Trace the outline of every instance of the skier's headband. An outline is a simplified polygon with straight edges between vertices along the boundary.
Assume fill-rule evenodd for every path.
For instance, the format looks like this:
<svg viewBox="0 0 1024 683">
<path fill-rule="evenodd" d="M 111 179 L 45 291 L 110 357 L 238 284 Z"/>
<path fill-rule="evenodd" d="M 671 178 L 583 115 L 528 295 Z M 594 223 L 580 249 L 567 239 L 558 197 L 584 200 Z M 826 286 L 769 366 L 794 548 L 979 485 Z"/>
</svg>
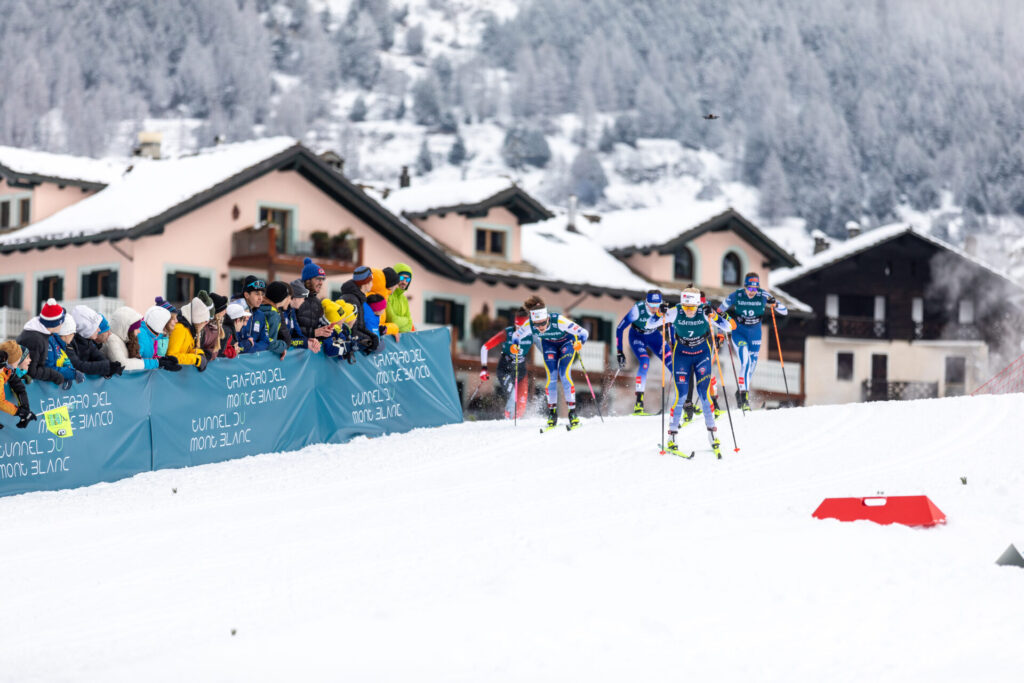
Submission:
<svg viewBox="0 0 1024 683">
<path fill-rule="evenodd" d="M 682 292 L 680 304 L 685 307 L 696 307 L 701 304 L 699 292 Z"/>
<path fill-rule="evenodd" d="M 760 288 L 760 284 L 758 276 L 748 276 L 745 280 L 744 286 L 748 289 L 755 289 Z"/>
<path fill-rule="evenodd" d="M 540 308 L 530 310 L 530 320 L 535 323 L 539 323 L 548 319 L 549 315 L 545 306 Z"/>
</svg>

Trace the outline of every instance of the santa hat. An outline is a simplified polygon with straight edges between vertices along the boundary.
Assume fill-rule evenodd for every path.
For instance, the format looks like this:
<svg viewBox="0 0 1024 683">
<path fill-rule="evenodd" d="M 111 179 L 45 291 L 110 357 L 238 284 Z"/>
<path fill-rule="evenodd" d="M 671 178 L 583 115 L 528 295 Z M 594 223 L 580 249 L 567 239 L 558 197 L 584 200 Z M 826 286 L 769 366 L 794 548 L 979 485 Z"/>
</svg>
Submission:
<svg viewBox="0 0 1024 683">
<path fill-rule="evenodd" d="M 57 303 L 55 299 L 49 298 L 43 305 L 39 318 L 43 326 L 47 328 L 59 328 L 64 321 L 66 313 L 64 308 Z"/>
</svg>

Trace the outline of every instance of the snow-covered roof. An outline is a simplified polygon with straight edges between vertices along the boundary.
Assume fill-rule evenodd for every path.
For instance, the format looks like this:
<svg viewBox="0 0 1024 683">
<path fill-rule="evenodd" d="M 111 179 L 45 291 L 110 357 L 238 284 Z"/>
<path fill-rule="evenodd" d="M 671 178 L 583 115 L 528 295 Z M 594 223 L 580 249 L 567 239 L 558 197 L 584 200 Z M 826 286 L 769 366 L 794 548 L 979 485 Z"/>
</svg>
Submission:
<svg viewBox="0 0 1024 683">
<path fill-rule="evenodd" d="M 0 146 L 0 166 L 18 174 L 58 180 L 66 180 L 92 184 L 108 185 L 116 181 L 124 172 L 128 164 L 125 160 L 99 159 L 69 155 L 51 153 L 5 146 Z"/>
<path fill-rule="evenodd" d="M 579 228 L 607 249 L 614 249 L 660 245 L 728 210 L 730 206 L 724 201 L 693 201 L 664 205 L 652 208 L 621 210 L 602 214 L 600 222 L 591 224 L 581 221 Z"/>
<path fill-rule="evenodd" d="M 967 252 L 944 241 L 904 223 L 895 223 L 871 230 L 853 238 L 838 243 L 834 242 L 828 249 L 807 259 L 802 265 L 792 268 L 781 268 L 772 271 L 771 282 L 775 285 L 784 285 L 820 269 L 873 247 L 905 234 L 912 234 L 940 248 L 953 253 L 998 277 L 1013 283 L 1012 279 L 1005 273 L 1001 272 Z"/>
<path fill-rule="evenodd" d="M 387 209 L 396 214 L 408 213 L 413 214 L 466 205 L 479 204 L 514 186 L 510 179 L 502 177 L 488 177 L 470 180 L 415 185 L 392 192 L 381 202 Z"/>
<path fill-rule="evenodd" d="M 136 159 L 133 167 L 97 193 L 47 218 L 16 231 L 0 236 L 0 244 L 28 243 L 77 237 L 130 229 L 164 213 L 189 199 L 278 154 L 297 144 L 293 138 L 277 137 L 219 146 L 204 150 L 194 155 L 171 159 Z"/>
</svg>

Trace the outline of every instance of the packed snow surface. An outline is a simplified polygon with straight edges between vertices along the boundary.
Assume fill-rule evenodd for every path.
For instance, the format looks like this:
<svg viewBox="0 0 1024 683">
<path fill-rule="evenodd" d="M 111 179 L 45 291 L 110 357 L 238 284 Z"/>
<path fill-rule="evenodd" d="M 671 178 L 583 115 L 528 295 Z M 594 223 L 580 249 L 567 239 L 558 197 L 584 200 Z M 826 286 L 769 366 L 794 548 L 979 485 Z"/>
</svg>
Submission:
<svg viewBox="0 0 1024 683">
<path fill-rule="evenodd" d="M 693 461 L 658 454 L 660 417 L 588 419 L 579 431 L 538 434 L 538 421 L 471 423 L 182 470 L 162 471 L 84 489 L 0 498 L 3 592 L 0 626 L 0 679 L 15 681 L 902 681 L 1021 681 L 1024 668 L 1024 570 L 994 564 L 1010 542 L 1024 549 L 1024 474 L 1019 424 L 1024 394 L 755 412 L 735 419 L 740 452 L 734 454 L 727 422 L 722 421 L 723 461 L 701 450 Z M 948 516 L 948 524 L 927 529 L 814 519 L 811 514 L 824 497 L 879 494 L 926 494 Z M 691 424 L 680 435 L 685 448 L 705 446 L 703 427 Z"/>
</svg>

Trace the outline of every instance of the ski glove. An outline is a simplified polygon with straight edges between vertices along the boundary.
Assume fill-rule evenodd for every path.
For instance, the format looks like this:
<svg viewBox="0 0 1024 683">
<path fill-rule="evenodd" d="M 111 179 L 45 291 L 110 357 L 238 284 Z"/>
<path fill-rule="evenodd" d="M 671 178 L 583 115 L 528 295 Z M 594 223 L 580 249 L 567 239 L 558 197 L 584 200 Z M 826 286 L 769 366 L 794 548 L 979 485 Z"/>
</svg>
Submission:
<svg viewBox="0 0 1024 683">
<path fill-rule="evenodd" d="M 517 356 L 520 354 L 520 349 L 519 345 L 515 344 L 511 344 L 509 348 L 509 351 L 512 355 Z"/>
<path fill-rule="evenodd" d="M 61 389 L 65 391 L 69 390 L 73 385 L 73 380 L 69 378 L 64 378 L 60 384 Z"/>
<path fill-rule="evenodd" d="M 489 380 L 489 375 L 488 371 L 486 367 L 485 367 L 480 370 L 479 376 L 481 381 L 485 381 Z"/>
<path fill-rule="evenodd" d="M 581 350 L 583 343 L 578 340 L 577 340 L 573 342 L 573 347 L 576 352 L 578 352 Z"/>
<path fill-rule="evenodd" d="M 196 365 L 199 372 L 203 372 L 207 368 L 208 362 L 207 357 L 203 354 L 198 354 L 198 361 Z"/>
<path fill-rule="evenodd" d="M 666 314 L 669 309 L 669 304 L 665 302 L 662 302 L 659 306 L 659 310 L 662 315 Z"/>
<path fill-rule="evenodd" d="M 620 370 L 624 370 L 626 366 L 626 358 L 623 352 L 620 349 L 617 353 L 617 359 L 618 365 Z"/>
<path fill-rule="evenodd" d="M 172 356 L 163 356 L 158 358 L 159 368 L 171 371 L 180 371 L 181 367 L 177 359 Z"/>
<path fill-rule="evenodd" d="M 705 316 L 711 317 L 714 310 L 710 304 L 706 303 L 703 304 L 701 309 Z"/>
<path fill-rule="evenodd" d="M 109 378 L 115 375 L 119 376 L 123 374 L 124 369 L 123 365 L 117 361 L 109 361 L 109 369 L 108 373 L 105 377 Z"/>
<path fill-rule="evenodd" d="M 775 297 L 771 295 L 770 294 L 767 298 L 767 303 L 769 306 L 773 306 L 777 304 L 777 301 Z"/>
<path fill-rule="evenodd" d="M 36 420 L 37 416 L 25 406 L 20 406 L 16 414 L 22 419 L 15 425 L 20 429 L 25 429 L 30 421 Z"/>
<path fill-rule="evenodd" d="M 76 383 L 80 383 L 84 381 L 85 377 L 84 373 L 78 370 L 75 370 L 74 375 L 74 379 Z"/>
</svg>

